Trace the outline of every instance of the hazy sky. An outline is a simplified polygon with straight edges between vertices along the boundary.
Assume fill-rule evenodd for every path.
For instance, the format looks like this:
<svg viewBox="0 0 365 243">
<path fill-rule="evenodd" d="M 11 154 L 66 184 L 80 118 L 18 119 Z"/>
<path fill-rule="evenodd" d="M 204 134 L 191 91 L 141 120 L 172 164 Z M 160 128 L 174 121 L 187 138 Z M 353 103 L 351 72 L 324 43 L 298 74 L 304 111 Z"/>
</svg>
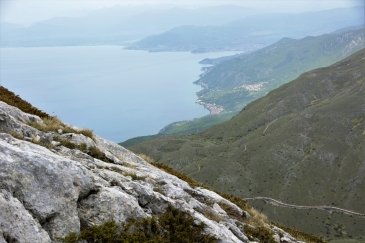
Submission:
<svg viewBox="0 0 365 243">
<path fill-rule="evenodd" d="M 126 6 L 137 6 L 141 8 L 162 7 L 171 7 L 176 6 L 197 8 L 198 7 L 221 5 L 238 5 L 249 8 L 256 9 L 259 11 L 308 11 L 335 8 L 349 7 L 353 6 L 364 5 L 364 0 L 0 0 L 0 19 L 1 21 L 28 25 L 35 22 L 55 17 L 71 17 L 84 15 L 96 9 L 110 7 L 117 5 Z"/>
</svg>

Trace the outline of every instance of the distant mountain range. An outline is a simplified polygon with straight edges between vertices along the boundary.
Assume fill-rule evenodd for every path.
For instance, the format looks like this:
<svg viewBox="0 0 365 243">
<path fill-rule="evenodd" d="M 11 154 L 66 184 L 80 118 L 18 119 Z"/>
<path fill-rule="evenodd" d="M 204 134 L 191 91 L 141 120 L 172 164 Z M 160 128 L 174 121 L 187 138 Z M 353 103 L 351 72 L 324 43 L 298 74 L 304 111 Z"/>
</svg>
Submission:
<svg viewBox="0 0 365 243">
<path fill-rule="evenodd" d="M 216 26 L 212 24 L 208 26 L 202 26 L 190 25 L 180 26 L 160 34 L 147 37 L 129 46 L 130 49 L 139 49 L 153 51 L 186 51 L 201 52 L 223 50 L 236 50 L 251 51 L 273 43 L 284 37 L 297 38 L 301 38 L 310 35 L 317 35 L 334 31 L 341 28 L 357 25 L 362 25 L 364 22 L 364 16 L 363 7 L 356 8 L 336 9 L 315 12 L 311 12 L 292 14 L 270 14 L 249 16 L 240 20 L 234 21 L 224 25 Z"/>
<path fill-rule="evenodd" d="M 318 69 L 302 74 L 296 79 L 272 91 L 265 96 L 249 104 L 236 116 L 230 120 L 196 135 L 182 136 L 167 136 L 140 143 L 129 148 L 135 152 L 147 154 L 159 162 L 167 164 L 184 173 L 221 191 L 233 193 L 244 198 L 269 197 L 291 204 L 300 205 L 330 205 L 364 213 L 365 189 L 365 48 L 343 60 L 328 67 Z M 328 213 L 314 209 L 299 209 L 274 206 L 256 198 L 255 204 L 275 220 L 330 239 L 337 238 L 349 238 L 360 239 L 365 237 L 365 218 L 332 212 Z M 330 41 L 329 48 L 333 46 Z"/>
<path fill-rule="evenodd" d="M 159 9 L 152 8 L 142 11 L 137 7 L 115 7 L 97 10 L 85 16 L 77 18 L 55 18 L 39 22 L 27 27 L 6 23 L 0 23 L 0 42 L 1 46 L 44 46 L 67 45 L 106 45 L 111 44 L 124 45 L 150 35 L 159 33 L 180 25 L 192 24 L 209 25 L 218 25 L 241 18 L 252 14 L 252 10 L 240 7 L 225 5 L 227 6 L 209 7 L 194 9 L 175 8 Z"/>
</svg>

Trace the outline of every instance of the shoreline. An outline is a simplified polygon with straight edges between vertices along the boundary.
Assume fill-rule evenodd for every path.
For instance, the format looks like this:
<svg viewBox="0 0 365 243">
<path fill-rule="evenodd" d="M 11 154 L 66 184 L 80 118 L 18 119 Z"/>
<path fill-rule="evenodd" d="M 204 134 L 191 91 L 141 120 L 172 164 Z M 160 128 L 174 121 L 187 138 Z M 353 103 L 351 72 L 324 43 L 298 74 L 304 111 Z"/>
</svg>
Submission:
<svg viewBox="0 0 365 243">
<path fill-rule="evenodd" d="M 223 112 L 224 110 L 223 106 L 218 105 L 204 102 L 199 99 L 195 102 L 200 105 L 201 105 L 210 112 L 211 115 L 217 115 Z"/>
</svg>

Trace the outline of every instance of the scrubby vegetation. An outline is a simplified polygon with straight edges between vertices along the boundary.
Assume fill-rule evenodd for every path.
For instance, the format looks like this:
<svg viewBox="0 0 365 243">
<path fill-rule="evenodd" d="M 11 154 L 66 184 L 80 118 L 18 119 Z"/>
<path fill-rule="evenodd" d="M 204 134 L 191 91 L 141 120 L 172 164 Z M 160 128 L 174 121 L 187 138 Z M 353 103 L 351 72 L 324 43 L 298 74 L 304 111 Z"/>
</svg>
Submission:
<svg viewBox="0 0 365 243">
<path fill-rule="evenodd" d="M 17 95 L 2 86 L 0 86 L 0 101 L 2 101 L 12 106 L 14 106 L 18 108 L 24 112 L 31 114 L 36 115 L 42 118 L 50 118 L 51 116 L 44 112 L 36 108 L 26 101 L 22 99 Z"/>
<path fill-rule="evenodd" d="M 176 242 L 177 243 L 214 242 L 217 240 L 211 236 L 205 234 L 204 229 L 204 225 L 195 223 L 193 218 L 189 215 L 172 207 L 168 207 L 164 214 L 150 218 L 135 220 L 130 221 L 123 225 L 119 225 L 114 222 L 107 222 L 101 225 L 95 226 L 88 228 L 82 229 L 79 234 L 73 233 L 69 234 L 63 241 L 66 243 L 88 242 L 119 243 L 137 243 L 141 242 L 158 243 Z"/>
<path fill-rule="evenodd" d="M 54 117 L 46 117 L 48 118 L 43 118 L 43 123 L 39 123 L 35 121 L 29 123 L 28 125 L 29 125 L 41 131 L 46 132 L 53 132 L 61 134 L 72 133 L 81 134 L 94 140 L 94 136 L 92 131 L 88 129 L 74 129 L 60 121 L 58 118 Z"/>
<path fill-rule="evenodd" d="M 63 138 L 59 136 L 56 136 L 53 138 L 56 142 L 57 140 L 60 144 L 61 145 L 70 149 L 77 149 L 89 155 L 94 158 L 107 162 L 112 162 L 101 150 L 94 146 L 89 147 L 84 143 L 77 144 L 69 140 L 70 139 Z"/>
<path fill-rule="evenodd" d="M 21 133 L 15 131 L 11 131 L 10 134 L 12 136 L 15 138 L 22 140 L 24 139 L 24 135 Z"/>
<path fill-rule="evenodd" d="M 254 227 L 250 225 L 246 224 L 244 227 L 245 232 L 251 240 L 259 240 L 259 242 L 272 243 L 276 243 L 275 239 L 273 237 L 272 232 L 269 228 L 262 226 L 258 226 Z"/>
<path fill-rule="evenodd" d="M 86 152 L 87 154 L 94 158 L 105 161 L 106 162 L 114 162 L 106 156 L 101 150 L 94 146 L 91 147 L 86 150 Z"/>
</svg>

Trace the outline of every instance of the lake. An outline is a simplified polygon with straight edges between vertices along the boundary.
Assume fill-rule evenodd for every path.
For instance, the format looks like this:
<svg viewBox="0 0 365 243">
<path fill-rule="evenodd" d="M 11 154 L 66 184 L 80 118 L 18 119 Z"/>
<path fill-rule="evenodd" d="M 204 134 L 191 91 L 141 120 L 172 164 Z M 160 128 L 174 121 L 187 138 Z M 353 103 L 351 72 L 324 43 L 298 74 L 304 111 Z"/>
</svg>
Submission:
<svg viewBox="0 0 365 243">
<path fill-rule="evenodd" d="M 192 83 L 199 78 L 201 71 L 199 60 L 233 54 L 233 52 L 205 53 L 195 54 L 183 52 L 166 52 L 152 53 L 144 51 L 127 50 L 120 46 L 74 46 L 72 47 L 37 47 L 15 48 L 0 48 L 0 81 L 3 86 L 18 94 L 35 106 L 73 125 L 93 129 L 96 134 L 116 142 L 120 142 L 133 137 L 157 133 L 163 127 L 172 122 L 191 119 L 208 114 L 208 111 L 196 103 L 196 92 L 201 88 Z"/>
</svg>

